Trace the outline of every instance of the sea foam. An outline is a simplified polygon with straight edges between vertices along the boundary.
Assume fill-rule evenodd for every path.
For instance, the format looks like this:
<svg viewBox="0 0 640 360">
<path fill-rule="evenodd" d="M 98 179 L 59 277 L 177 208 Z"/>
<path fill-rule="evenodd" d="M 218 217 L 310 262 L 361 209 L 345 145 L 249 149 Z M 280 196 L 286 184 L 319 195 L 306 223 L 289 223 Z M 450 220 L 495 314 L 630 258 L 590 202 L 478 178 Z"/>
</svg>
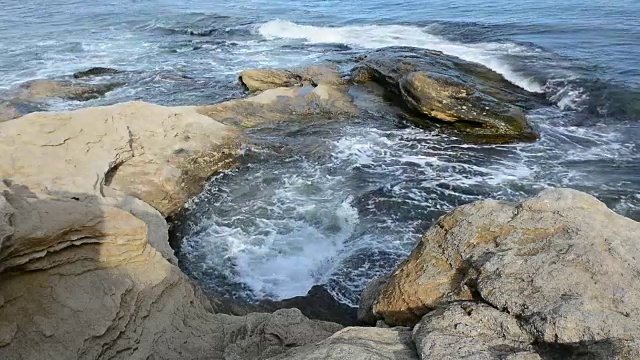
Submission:
<svg viewBox="0 0 640 360">
<path fill-rule="evenodd" d="M 273 20 L 259 26 L 258 30 L 261 35 L 267 39 L 300 39 L 312 44 L 334 43 L 343 44 L 356 48 L 373 49 L 391 46 L 409 46 L 436 50 L 484 65 L 503 75 L 509 81 L 529 91 L 536 92 L 543 92 L 543 86 L 532 79 L 516 72 L 511 67 L 503 58 L 506 55 L 525 55 L 530 54 L 532 50 L 514 43 L 506 43 L 490 42 L 470 44 L 466 44 L 450 41 L 443 38 L 429 33 L 429 27 L 422 27 L 399 25 L 373 25 L 334 27 L 323 27 L 297 24 L 289 21 L 279 20 Z"/>
</svg>

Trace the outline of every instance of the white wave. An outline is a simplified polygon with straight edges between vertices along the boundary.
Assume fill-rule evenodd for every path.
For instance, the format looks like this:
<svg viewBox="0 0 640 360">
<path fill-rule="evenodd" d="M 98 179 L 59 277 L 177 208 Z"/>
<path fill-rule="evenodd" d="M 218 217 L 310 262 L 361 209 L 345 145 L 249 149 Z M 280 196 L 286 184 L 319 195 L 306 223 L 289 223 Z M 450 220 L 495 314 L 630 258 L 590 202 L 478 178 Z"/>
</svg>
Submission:
<svg viewBox="0 0 640 360">
<path fill-rule="evenodd" d="M 296 24 L 292 22 L 280 20 L 274 20 L 261 25 L 258 30 L 261 35 L 268 39 L 301 39 L 309 43 L 336 43 L 348 45 L 356 48 L 373 49 L 391 46 L 409 46 L 437 50 L 470 61 L 480 63 L 503 75 L 507 79 L 513 83 L 527 90 L 534 92 L 542 92 L 543 86 L 532 79 L 517 73 L 500 56 L 511 54 L 517 54 L 521 55 L 530 54 L 531 50 L 513 43 L 488 43 L 466 44 L 449 41 L 429 33 L 427 28 L 399 25 L 376 25 L 333 27 L 322 27 Z"/>
</svg>

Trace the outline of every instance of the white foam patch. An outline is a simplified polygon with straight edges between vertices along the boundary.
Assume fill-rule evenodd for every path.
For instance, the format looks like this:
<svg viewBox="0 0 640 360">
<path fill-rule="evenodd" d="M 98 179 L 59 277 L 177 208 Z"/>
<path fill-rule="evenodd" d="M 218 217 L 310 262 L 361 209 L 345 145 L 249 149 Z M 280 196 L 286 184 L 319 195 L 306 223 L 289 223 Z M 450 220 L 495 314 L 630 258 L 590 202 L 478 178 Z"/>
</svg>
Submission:
<svg viewBox="0 0 640 360">
<path fill-rule="evenodd" d="M 239 247 L 230 254 L 236 259 L 237 272 L 242 281 L 252 289 L 254 296 L 282 299 L 305 294 L 313 285 L 325 282 L 332 273 L 338 257 L 342 250 L 344 241 L 352 232 L 358 221 L 358 212 L 349 204 L 352 199 L 347 199 L 336 208 L 334 214 L 336 224 L 340 230 L 335 234 L 329 235 L 310 225 L 306 222 L 296 221 L 288 221 L 282 224 L 277 224 L 271 221 L 264 222 L 263 226 L 270 228 L 269 234 L 260 239 L 242 239 L 238 242 Z M 315 212 L 314 206 L 299 209 L 303 212 Z M 256 241 L 260 243 L 256 246 L 246 245 Z"/>
<path fill-rule="evenodd" d="M 377 25 L 334 27 L 322 27 L 296 24 L 292 22 L 280 20 L 275 20 L 262 24 L 258 29 L 260 34 L 268 39 L 301 39 L 309 43 L 321 44 L 326 43 L 333 43 L 344 44 L 355 48 L 374 49 L 391 46 L 409 46 L 436 50 L 484 65 L 503 75 L 509 81 L 529 91 L 536 92 L 542 92 L 543 86 L 532 79 L 517 73 L 500 56 L 511 54 L 525 55 L 532 53 L 530 49 L 511 43 L 486 43 L 466 44 L 449 41 L 429 33 L 427 28 L 399 25 Z"/>
</svg>

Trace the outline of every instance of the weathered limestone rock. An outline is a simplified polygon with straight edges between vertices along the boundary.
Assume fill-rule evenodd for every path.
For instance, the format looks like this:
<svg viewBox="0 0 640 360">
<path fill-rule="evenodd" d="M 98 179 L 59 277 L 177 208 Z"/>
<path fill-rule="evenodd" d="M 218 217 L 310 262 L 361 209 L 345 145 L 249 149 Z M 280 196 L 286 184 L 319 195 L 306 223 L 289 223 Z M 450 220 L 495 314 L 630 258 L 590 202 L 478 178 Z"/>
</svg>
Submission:
<svg viewBox="0 0 640 360">
<path fill-rule="evenodd" d="M 346 84 L 337 69 L 331 66 L 321 66 L 310 66 L 299 71 L 292 71 L 280 69 L 252 69 L 241 72 L 239 79 L 240 83 L 252 92 L 258 92 L 276 88 L 300 86 L 313 85 L 313 86 L 320 85 L 338 86 Z"/>
<path fill-rule="evenodd" d="M 640 224 L 616 214 L 592 196 L 570 189 L 548 189 L 531 199 L 518 204 L 495 201 L 482 201 L 460 207 L 442 218 L 427 232 L 411 255 L 394 273 L 374 305 L 374 313 L 390 324 L 415 324 L 432 309 L 455 301 L 476 299 L 515 317 L 537 343 L 572 345 L 583 343 L 610 343 L 614 353 L 640 354 L 637 347 L 640 336 L 640 282 L 636 281 L 640 270 L 637 260 L 640 256 Z"/>
<path fill-rule="evenodd" d="M 350 117 L 356 115 L 358 111 L 347 91 L 347 87 L 321 84 L 316 86 L 310 85 L 300 87 L 276 88 L 267 90 L 257 95 L 243 99 L 230 101 L 216 105 L 199 107 L 198 112 L 225 124 L 243 127 L 252 127 L 264 124 L 269 124 L 281 121 L 304 121 L 310 119 L 319 119 L 326 120 L 344 117 Z"/>
<path fill-rule="evenodd" d="M 130 102 L 111 106 L 88 108 L 69 112 L 32 114 L 0 124 L 0 153 L 8 155 L 0 158 L 0 177 L 28 187 L 36 192 L 41 192 L 69 198 L 70 193 L 81 201 L 90 196 L 102 196 L 109 188 L 138 198 L 150 204 L 166 217 L 176 211 L 188 197 L 198 192 L 204 180 L 215 172 L 227 169 L 232 165 L 240 135 L 233 129 L 197 113 L 194 107 L 166 107 L 140 102 Z"/>
<path fill-rule="evenodd" d="M 380 84 L 396 96 L 402 104 L 423 117 L 411 119 L 419 123 L 433 119 L 450 124 L 459 131 L 473 136 L 478 140 L 498 143 L 525 140 L 534 140 L 536 135 L 526 122 L 524 110 L 546 102 L 535 94 L 526 91 L 509 82 L 499 74 L 484 66 L 436 51 L 406 47 L 390 47 L 371 52 L 363 57 L 351 77 L 353 81 L 363 81 L 372 80 Z"/>
<path fill-rule="evenodd" d="M 268 69 L 253 69 L 241 72 L 239 79 L 240 83 L 246 87 L 249 91 L 254 92 L 262 91 L 275 88 L 283 87 L 302 86 L 302 80 L 301 76 L 288 70 Z"/>
<path fill-rule="evenodd" d="M 149 243 L 151 234 L 145 223 L 128 212 L 111 206 L 59 198 L 41 197 L 17 187 L 25 196 L 0 185 L 0 331 L 0 358 L 9 360 L 20 359 L 206 359 L 260 359 L 275 355 L 292 347 L 314 343 L 327 337 L 341 328 L 338 324 L 308 320 L 297 310 L 282 310 L 272 314 L 253 314 L 243 317 L 215 314 L 210 304 L 178 268 L 165 260 Z"/>
<path fill-rule="evenodd" d="M 520 325 L 516 319 L 485 304 L 479 304 L 468 302 L 453 303 L 443 308 L 438 309 L 424 316 L 413 331 L 413 338 L 421 359 L 440 359 L 445 360 L 470 359 L 483 359 L 537 360 L 541 359 L 530 344 L 534 339 Z"/>
<path fill-rule="evenodd" d="M 299 348 L 274 358 L 273 360 L 356 360 L 415 360 L 419 359 L 416 353 L 415 348 L 411 340 L 411 331 L 406 328 L 387 329 L 364 327 L 348 327 L 320 343 Z"/>
</svg>

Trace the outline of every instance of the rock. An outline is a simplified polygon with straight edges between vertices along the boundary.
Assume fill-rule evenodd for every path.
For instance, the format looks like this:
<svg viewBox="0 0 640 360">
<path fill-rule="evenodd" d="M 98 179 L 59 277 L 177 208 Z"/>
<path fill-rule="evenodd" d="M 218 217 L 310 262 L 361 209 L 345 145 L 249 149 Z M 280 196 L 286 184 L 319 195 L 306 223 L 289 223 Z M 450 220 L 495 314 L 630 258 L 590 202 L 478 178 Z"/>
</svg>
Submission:
<svg viewBox="0 0 640 360">
<path fill-rule="evenodd" d="M 13 97 L 21 100 L 25 100 L 33 102 L 37 102 L 53 98 L 59 98 L 67 100 L 84 101 L 96 99 L 117 88 L 123 85 L 122 83 L 92 84 L 63 81 L 43 80 L 34 80 L 21 84 L 18 88 Z"/>
<path fill-rule="evenodd" d="M 73 74 L 73 77 L 77 79 L 84 78 L 102 76 L 109 75 L 113 75 L 122 73 L 123 71 L 111 68 L 101 67 L 93 67 L 84 71 L 80 71 Z"/>
<path fill-rule="evenodd" d="M 255 313 L 242 317 L 235 317 L 229 316 L 225 319 L 222 314 L 218 316 L 232 324 L 226 330 L 231 341 L 227 340 L 224 356 L 224 360 L 266 359 L 282 353 L 288 349 L 316 343 L 324 339 L 343 328 L 339 324 L 306 319 L 298 309 L 283 309 L 270 314 Z"/>
<path fill-rule="evenodd" d="M 391 47 L 374 51 L 361 58 L 351 77 L 352 81 L 361 82 L 371 79 L 380 84 L 393 94 L 401 104 L 420 116 L 411 118 L 420 124 L 433 119 L 450 124 L 456 129 L 481 141 L 498 143 L 536 139 L 536 135 L 526 121 L 524 110 L 546 103 L 542 98 L 511 83 L 499 74 L 484 66 L 436 51 L 405 47 Z"/>
<path fill-rule="evenodd" d="M 9 100 L 0 100 L 0 122 L 2 122 L 18 118 L 31 112 L 42 111 L 39 105 L 35 103 L 31 103 L 26 101 L 22 101 L 14 99 Z"/>
<path fill-rule="evenodd" d="M 411 331 L 405 328 L 385 329 L 361 327 L 350 327 L 338 332 L 329 338 L 317 344 L 299 348 L 273 358 L 275 360 L 382 360 L 416 360 L 420 358 L 416 355 L 415 348 L 411 340 Z"/>
<path fill-rule="evenodd" d="M 239 82 L 251 92 L 258 92 L 276 88 L 300 86 L 311 85 L 315 86 L 320 85 L 338 86 L 346 84 L 337 69 L 331 66 L 325 65 L 319 66 L 310 66 L 302 70 L 295 72 L 287 70 L 277 69 L 258 69 L 246 70 L 242 72 L 239 77 Z"/>
<path fill-rule="evenodd" d="M 33 112 L 43 111 L 46 107 L 45 102 L 52 99 L 57 98 L 75 101 L 85 101 L 96 99 L 117 88 L 123 85 L 122 83 L 93 84 L 65 81 L 43 80 L 32 80 L 19 85 L 18 87 L 9 90 L 0 96 L 0 122 L 12 120 Z"/>
<path fill-rule="evenodd" d="M 177 211 L 189 197 L 199 192 L 205 179 L 217 172 L 232 167 L 240 137 L 236 130 L 197 113 L 194 107 L 166 107 L 140 102 L 132 102 L 110 106 L 81 109 L 69 112 L 31 114 L 8 122 L 0 123 L 0 153 L 12 155 L 0 158 L 0 177 L 25 186 L 38 193 L 45 193 L 67 198 L 74 197 L 83 200 L 93 196 L 102 197 L 106 191 L 117 191 L 140 199 L 151 205 L 166 217 Z"/>
<path fill-rule="evenodd" d="M 282 87 L 302 86 L 302 80 L 301 76 L 292 72 L 286 70 L 266 69 L 255 69 L 253 70 L 248 70 L 242 71 L 239 77 L 239 82 L 250 91 L 255 92 Z"/>
<path fill-rule="evenodd" d="M 364 324 L 375 325 L 379 319 L 373 312 L 373 307 L 374 303 L 379 296 L 382 290 L 386 285 L 389 279 L 389 276 L 383 276 L 372 280 L 362 292 L 360 298 L 359 306 L 357 312 L 357 319 Z"/>
<path fill-rule="evenodd" d="M 176 266 L 172 265 L 149 244 L 151 234 L 146 224 L 129 212 L 104 204 L 90 203 L 29 193 L 25 188 L 14 185 L 10 189 L 0 183 L 0 297 L 3 301 L 0 312 L 0 358 L 9 360 L 45 358 L 50 359 L 204 359 L 262 359 L 286 351 L 293 347 L 318 342 L 340 329 L 340 325 L 306 319 L 297 309 L 281 310 L 273 314 L 253 314 L 243 317 L 215 314 L 211 305 Z"/>
<path fill-rule="evenodd" d="M 439 359 L 446 360 L 469 359 L 485 360 L 492 359 L 499 360 L 506 359 L 537 360 L 541 359 L 531 344 L 533 339 L 520 325 L 516 319 L 485 304 L 464 303 L 453 303 L 430 313 L 423 317 L 413 331 L 413 339 L 421 359 Z"/>
<path fill-rule="evenodd" d="M 354 326 L 360 324 L 357 317 L 357 309 L 348 305 L 339 302 L 321 285 L 317 285 L 312 287 L 306 295 L 278 301 L 272 301 L 266 300 L 261 302 L 259 305 L 269 311 L 273 311 L 277 309 L 298 308 L 307 318 L 333 322 L 346 326 Z"/>
<path fill-rule="evenodd" d="M 216 105 L 199 107 L 198 112 L 225 124 L 243 127 L 251 127 L 285 121 L 309 121 L 313 119 L 321 119 L 325 121 L 333 119 L 355 116 L 358 112 L 346 87 L 321 84 L 316 86 L 310 85 L 299 87 L 269 89 L 257 95 L 244 99 L 229 101 Z"/>
<path fill-rule="evenodd" d="M 637 353 L 640 334 L 640 283 L 635 280 L 640 272 L 637 260 L 640 256 L 640 224 L 615 213 L 591 196 L 571 189 L 548 189 L 533 198 L 518 204 L 487 200 L 462 206 L 442 218 L 426 233 L 410 256 L 394 273 L 374 304 L 374 313 L 390 324 L 415 324 L 429 311 L 452 302 L 475 299 L 515 317 L 536 343 L 572 346 L 579 344 L 616 344 L 612 348 L 619 353 Z"/>
</svg>

